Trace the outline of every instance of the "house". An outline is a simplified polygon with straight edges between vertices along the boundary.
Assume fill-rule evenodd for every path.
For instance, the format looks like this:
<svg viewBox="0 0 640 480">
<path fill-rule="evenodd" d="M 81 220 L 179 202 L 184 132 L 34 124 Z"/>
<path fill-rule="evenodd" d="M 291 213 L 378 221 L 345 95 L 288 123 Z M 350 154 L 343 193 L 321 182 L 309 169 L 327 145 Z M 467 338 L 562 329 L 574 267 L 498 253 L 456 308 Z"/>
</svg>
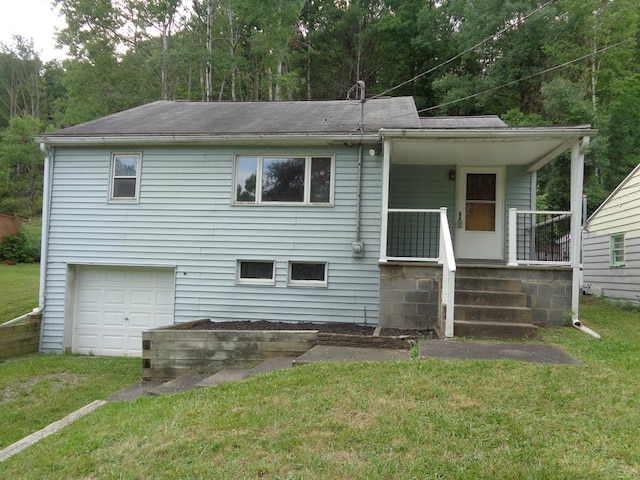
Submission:
<svg viewBox="0 0 640 480">
<path fill-rule="evenodd" d="M 24 217 L 20 217 L 9 213 L 4 212 L 0 212 L 0 243 L 7 236 L 14 235 L 18 233 L 23 223 L 29 219 Z"/>
<path fill-rule="evenodd" d="M 436 328 L 444 335 L 491 334 L 498 319 L 529 334 L 534 323 L 563 323 L 568 311 L 578 318 L 578 244 L 573 246 L 570 259 L 540 261 L 530 256 L 538 222 L 564 215 L 571 218 L 571 232 L 580 231 L 583 154 L 593 130 L 587 128 L 509 128 L 496 117 L 421 119 L 410 96 L 353 101 L 316 101 L 212 103 L 160 101 L 38 137 L 45 155 L 42 271 L 40 305 L 44 312 L 41 351 L 139 355 L 141 330 L 208 317 L 217 320 L 264 320 L 294 322 L 346 322 L 404 328 Z M 570 212 L 535 212 L 535 172 L 567 149 L 572 151 L 572 208 Z"/>
<path fill-rule="evenodd" d="M 640 165 L 638 165 L 594 212 L 589 218 L 585 226 L 583 236 L 583 287 L 586 293 L 621 299 L 640 305 Z"/>
</svg>

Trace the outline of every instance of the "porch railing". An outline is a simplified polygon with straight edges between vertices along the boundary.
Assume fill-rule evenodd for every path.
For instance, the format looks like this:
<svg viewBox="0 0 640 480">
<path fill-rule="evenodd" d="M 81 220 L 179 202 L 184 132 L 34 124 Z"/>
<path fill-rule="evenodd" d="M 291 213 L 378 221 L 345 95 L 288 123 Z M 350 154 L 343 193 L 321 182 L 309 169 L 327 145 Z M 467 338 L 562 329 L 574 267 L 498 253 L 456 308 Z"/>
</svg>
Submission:
<svg viewBox="0 0 640 480">
<path fill-rule="evenodd" d="M 572 260 L 571 243 L 571 212 L 565 211 L 548 211 L 518 210 L 512 207 L 509 211 L 509 265 L 532 264 L 542 264 L 571 265 Z"/>
<path fill-rule="evenodd" d="M 447 209 L 443 207 L 439 209 L 388 209 L 386 260 L 395 261 L 438 262 L 443 268 L 441 296 L 441 305 L 444 310 L 444 331 L 445 337 L 453 337 L 454 331 L 455 276 L 456 264 L 452 239 L 447 216 Z"/>
</svg>

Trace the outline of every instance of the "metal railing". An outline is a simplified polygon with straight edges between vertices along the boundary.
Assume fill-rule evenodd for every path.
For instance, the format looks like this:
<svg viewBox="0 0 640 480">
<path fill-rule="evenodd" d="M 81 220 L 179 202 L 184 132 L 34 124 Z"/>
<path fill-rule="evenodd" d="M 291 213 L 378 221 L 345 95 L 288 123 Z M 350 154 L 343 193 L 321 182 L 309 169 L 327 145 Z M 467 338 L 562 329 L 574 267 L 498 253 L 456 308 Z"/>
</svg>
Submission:
<svg viewBox="0 0 640 480">
<path fill-rule="evenodd" d="M 571 212 L 565 211 L 548 211 L 518 210 L 512 207 L 509 211 L 509 265 L 532 264 L 543 264 L 570 265 L 572 261 L 571 242 Z"/>
<path fill-rule="evenodd" d="M 444 331 L 445 337 L 453 337 L 454 333 L 455 276 L 456 264 L 451 233 L 447 216 L 447 209 L 443 207 L 439 209 L 388 209 L 387 226 L 387 233 L 386 260 L 398 261 L 436 262 L 442 265 L 443 271 L 442 276 L 441 305 L 444 310 Z"/>
</svg>

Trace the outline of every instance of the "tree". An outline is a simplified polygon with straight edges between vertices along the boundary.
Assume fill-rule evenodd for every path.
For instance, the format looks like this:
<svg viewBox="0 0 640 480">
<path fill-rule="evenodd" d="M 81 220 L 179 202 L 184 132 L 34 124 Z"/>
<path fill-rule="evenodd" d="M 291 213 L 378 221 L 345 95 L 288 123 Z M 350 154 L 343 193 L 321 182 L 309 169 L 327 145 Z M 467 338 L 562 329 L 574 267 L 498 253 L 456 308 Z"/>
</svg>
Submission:
<svg viewBox="0 0 640 480">
<path fill-rule="evenodd" d="M 43 157 L 38 146 L 32 139 L 42 131 L 42 123 L 37 119 L 27 114 L 11 118 L 8 128 L 0 136 L 0 210 L 21 215 L 32 216 L 37 212 L 41 205 L 43 166 Z"/>
</svg>

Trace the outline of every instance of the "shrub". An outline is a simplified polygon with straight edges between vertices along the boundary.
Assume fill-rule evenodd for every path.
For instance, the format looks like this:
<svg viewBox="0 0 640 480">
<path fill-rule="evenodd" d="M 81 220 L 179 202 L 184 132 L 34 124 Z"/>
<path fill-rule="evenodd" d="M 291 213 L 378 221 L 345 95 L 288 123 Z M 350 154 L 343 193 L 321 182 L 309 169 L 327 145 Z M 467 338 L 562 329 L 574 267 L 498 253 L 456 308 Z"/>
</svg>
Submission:
<svg viewBox="0 0 640 480">
<path fill-rule="evenodd" d="M 38 250 L 27 233 L 22 228 L 17 234 L 6 236 L 0 244 L 0 258 L 18 263 L 29 263 L 34 261 L 38 255 Z"/>
</svg>

